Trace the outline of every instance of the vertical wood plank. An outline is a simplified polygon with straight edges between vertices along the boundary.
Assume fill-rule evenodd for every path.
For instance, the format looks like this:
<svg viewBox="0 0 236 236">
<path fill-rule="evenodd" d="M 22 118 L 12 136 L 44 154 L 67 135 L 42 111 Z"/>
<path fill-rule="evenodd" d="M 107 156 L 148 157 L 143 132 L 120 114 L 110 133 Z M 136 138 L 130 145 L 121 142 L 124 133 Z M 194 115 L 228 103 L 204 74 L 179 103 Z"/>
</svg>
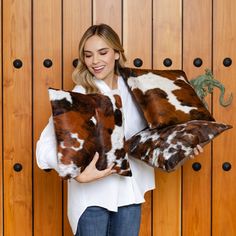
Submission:
<svg viewBox="0 0 236 236">
<path fill-rule="evenodd" d="M 181 52 L 182 54 L 182 1 L 178 0 L 153 0 L 153 63 L 155 68 L 160 69 L 181 69 L 182 67 Z M 167 68 L 163 63 L 166 58 L 171 58 L 172 64 Z"/>
<path fill-rule="evenodd" d="M 72 73 L 74 69 L 73 64 L 73 60 L 78 59 L 78 47 L 80 39 L 85 31 L 92 23 L 92 18 L 91 14 L 92 10 L 91 1 L 85 0 L 68 0 L 63 2 L 63 88 L 68 90 L 72 89 L 75 85 L 72 80 Z M 63 214 L 64 220 L 64 236 L 73 235 L 68 221 L 67 214 L 67 184 L 65 181 L 64 186 L 64 216 Z M 83 12 L 83 14 L 78 14 L 78 12 Z"/>
<path fill-rule="evenodd" d="M 31 59 L 32 59 L 31 50 L 31 0 L 13 1 L 9 1 L 3 0 L 3 7 L 3 79 L 4 77 L 3 86 L 3 130 L 4 140 L 3 144 L 4 166 L 4 235 L 13 236 L 32 235 L 32 108 L 32 84 L 31 80 L 32 76 Z M 20 59 L 23 64 L 21 68 L 17 69 L 13 67 L 13 60 Z M 13 167 L 16 163 L 20 163 L 24 169 L 18 172 L 14 171 Z"/>
<path fill-rule="evenodd" d="M 127 57 L 127 66 L 134 67 L 133 62 L 134 58 L 141 58 L 143 62 L 142 68 L 150 69 L 152 66 L 152 4 L 151 0 L 143 1 L 138 2 L 134 0 L 125 0 L 123 3 L 123 41 L 124 47 Z"/>
<path fill-rule="evenodd" d="M 106 0 L 93 0 L 93 24 L 97 24 L 104 23 L 109 25 L 115 30 L 117 34 L 121 37 L 122 24 L 122 12 L 121 7 L 122 5 L 121 0 L 112 0 L 108 1 Z"/>
<path fill-rule="evenodd" d="M 177 235 L 175 236 L 181 235 L 181 170 L 179 169 L 172 173 L 165 173 L 158 170 L 156 172 L 156 188 L 153 193 L 153 236 L 164 235 L 162 236 Z"/>
<path fill-rule="evenodd" d="M 3 235 L 3 197 L 2 199 L 3 193 L 3 165 L 2 146 L 2 138 L 3 134 L 2 127 L 2 105 L 3 107 L 2 98 L 2 60 L 2 1 L 0 4 L 0 82 L 1 86 L 0 93 L 0 125 L 1 123 L 0 132 L 0 170 L 0 235 Z"/>
<path fill-rule="evenodd" d="M 127 66 L 134 67 L 133 62 L 134 58 L 140 58 L 143 62 L 143 68 L 148 68 L 149 70 L 152 66 L 152 0 L 142 1 L 138 2 L 134 0 L 127 0 L 123 2 L 123 43 L 124 47 L 127 57 Z M 140 236 L 148 236 L 152 235 L 151 222 L 152 224 L 152 193 L 148 192 L 145 196 L 146 201 L 142 207 L 142 219 L 141 223 Z"/>
<path fill-rule="evenodd" d="M 73 88 L 74 84 L 72 80 L 72 73 L 74 69 L 73 64 L 72 65 L 74 59 L 78 58 L 78 47 L 80 39 L 85 31 L 92 23 L 92 18 L 91 14 L 92 10 L 91 1 L 85 0 L 68 0 L 63 2 L 63 86 L 65 89 L 69 89 Z M 83 12 L 83 14 L 78 14 L 78 12 Z"/>
<path fill-rule="evenodd" d="M 211 149 L 209 144 L 208 146 L 204 148 L 204 154 L 201 155 L 193 160 L 186 163 L 183 168 L 183 211 L 182 228 L 183 236 L 193 235 L 210 235 L 211 231 Z M 210 0 L 189 1 L 185 0 L 183 3 L 183 61 L 183 67 L 189 79 L 192 79 L 197 76 L 205 73 L 205 69 L 207 68 L 211 69 L 211 63 L 212 17 L 212 1 Z M 192 164 L 199 161 L 202 167 L 200 171 L 197 172 L 192 169 Z M 203 63 L 201 67 L 197 67 L 193 65 L 194 58 L 201 58 Z M 211 107 L 210 100 L 209 98 L 208 101 L 209 107 Z"/>
<path fill-rule="evenodd" d="M 182 3 L 178 0 L 154 0 L 153 3 L 153 67 L 156 69 L 181 69 L 182 63 L 181 57 L 182 49 Z M 181 235 L 181 168 L 172 173 L 165 173 L 159 170 L 156 171 L 156 188 L 153 192 L 153 235 L 156 236 L 160 235 L 164 236 L 173 235 Z M 164 66 L 163 61 L 167 58 L 171 59 L 172 65 L 168 68 Z"/>
<path fill-rule="evenodd" d="M 34 148 L 41 132 L 47 123 L 51 112 L 47 89 L 49 86 L 53 87 L 60 88 L 62 83 L 62 64 L 61 66 L 62 43 L 61 6 L 61 1 L 55 0 L 50 0 L 46 1 L 34 1 L 33 6 L 33 60 L 34 88 L 33 86 L 34 98 L 33 110 L 34 114 Z M 34 235 L 37 236 L 62 235 L 62 183 L 57 173 L 53 171 L 49 172 L 44 172 L 38 168 L 35 160 L 34 165 Z M 45 59 L 50 59 L 53 63 L 51 67 L 49 68 L 44 67 L 43 63 Z"/>
<path fill-rule="evenodd" d="M 235 155 L 236 157 L 235 144 L 236 134 L 235 129 L 236 125 L 236 121 L 235 117 L 236 113 L 236 102 L 235 98 L 236 90 L 236 85 L 235 81 L 236 75 L 236 69 L 235 65 L 236 59 L 236 20 L 235 16 L 236 8 L 236 2 L 232 0 L 225 1 L 221 0 L 215 0 L 213 7 L 213 23 L 214 27 L 213 32 L 213 66 L 215 78 L 221 82 L 225 86 L 226 92 L 225 97 L 227 97 L 231 91 L 234 96 L 232 104 L 225 108 L 219 105 L 219 101 L 220 91 L 217 89 L 214 90 L 214 116 L 218 122 L 219 121 L 233 125 L 233 129 L 228 131 L 213 141 L 213 181 L 212 226 L 212 235 L 216 236 L 224 235 L 231 236 L 236 235 L 236 228 L 235 224 L 236 212 L 236 191 L 235 184 L 236 172 L 235 168 L 236 164 Z M 229 162 L 233 167 L 228 171 L 223 171 L 222 166 L 224 162 Z M 233 63 L 228 67 L 223 66 L 223 60 L 228 57 L 231 58 Z"/>
</svg>

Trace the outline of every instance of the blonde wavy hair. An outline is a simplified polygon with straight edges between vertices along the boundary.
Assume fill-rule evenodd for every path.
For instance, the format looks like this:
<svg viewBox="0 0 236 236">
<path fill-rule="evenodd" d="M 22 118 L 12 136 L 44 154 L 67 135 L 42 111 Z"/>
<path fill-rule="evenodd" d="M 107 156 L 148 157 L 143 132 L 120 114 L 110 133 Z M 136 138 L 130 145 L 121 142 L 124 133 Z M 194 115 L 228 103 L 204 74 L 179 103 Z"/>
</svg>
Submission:
<svg viewBox="0 0 236 236">
<path fill-rule="evenodd" d="M 114 49 L 115 52 L 119 53 L 119 57 L 120 58 L 115 61 L 115 66 L 114 71 L 116 75 L 119 75 L 119 68 L 123 68 L 126 61 L 126 58 L 124 52 L 124 50 L 119 37 L 115 31 L 109 26 L 105 24 L 100 24 L 98 25 L 93 25 L 88 28 L 85 32 L 80 41 L 79 45 L 78 54 L 79 52 L 78 60 L 78 64 L 72 74 L 72 80 L 78 85 L 80 85 L 84 87 L 87 93 L 92 93 L 99 92 L 99 90 L 96 85 L 94 81 L 93 76 L 87 68 L 85 64 L 84 55 L 84 47 L 87 40 L 91 37 L 95 35 L 101 37 L 110 47 Z"/>
</svg>

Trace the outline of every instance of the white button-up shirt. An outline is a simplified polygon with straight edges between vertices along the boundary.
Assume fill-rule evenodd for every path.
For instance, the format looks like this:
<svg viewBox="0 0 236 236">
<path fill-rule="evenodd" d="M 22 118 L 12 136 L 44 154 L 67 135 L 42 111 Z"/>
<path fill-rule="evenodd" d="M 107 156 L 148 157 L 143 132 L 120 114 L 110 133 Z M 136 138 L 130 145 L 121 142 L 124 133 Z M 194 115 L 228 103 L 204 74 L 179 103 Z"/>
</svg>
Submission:
<svg viewBox="0 0 236 236">
<path fill-rule="evenodd" d="M 143 162 L 130 157 L 129 160 L 133 177 L 126 177 L 115 174 L 103 178 L 89 183 L 79 183 L 73 179 L 68 180 L 68 217 L 74 235 L 76 232 L 78 221 L 85 209 L 89 206 L 100 206 L 112 211 L 117 211 L 118 207 L 133 204 L 142 203 L 145 201 L 144 196 L 145 192 L 155 188 L 154 169 Z M 122 77 L 119 76 L 118 81 L 118 91 L 121 97 L 124 119 L 124 128 L 125 138 L 128 139 L 135 134 L 145 128 L 147 124 L 134 102 L 132 97 Z M 50 118 L 48 124 L 43 131 L 37 143 L 36 150 L 36 157 L 38 166 L 42 169 L 53 169 L 58 170 L 58 167 L 56 141 L 52 118 Z M 102 93 L 105 93 L 111 90 L 107 84 L 102 80 L 95 79 L 96 84 Z M 76 86 L 73 91 L 76 92 L 85 93 L 84 87 Z"/>
</svg>

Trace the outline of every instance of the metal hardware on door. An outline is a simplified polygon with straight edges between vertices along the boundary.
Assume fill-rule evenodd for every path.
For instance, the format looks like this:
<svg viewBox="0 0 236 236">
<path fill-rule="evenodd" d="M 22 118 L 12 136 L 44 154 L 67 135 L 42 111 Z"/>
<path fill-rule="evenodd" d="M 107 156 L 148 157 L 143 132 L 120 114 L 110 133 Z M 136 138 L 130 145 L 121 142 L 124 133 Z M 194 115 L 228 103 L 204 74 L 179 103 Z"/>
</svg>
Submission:
<svg viewBox="0 0 236 236">
<path fill-rule="evenodd" d="M 135 67 L 141 67 L 143 65 L 143 61 L 139 58 L 137 58 L 133 60 L 133 63 Z"/>
<path fill-rule="evenodd" d="M 52 60 L 48 59 L 45 59 L 43 63 L 43 64 L 46 68 L 50 68 L 51 67 L 53 63 L 52 64 Z"/>
<path fill-rule="evenodd" d="M 232 59 L 227 57 L 227 59 L 226 57 L 223 61 L 223 65 L 226 67 L 227 67 L 231 66 L 232 62 Z"/>
<path fill-rule="evenodd" d="M 77 67 L 78 63 L 78 58 L 77 58 L 75 59 L 74 59 L 72 63 L 75 68 Z"/>
<path fill-rule="evenodd" d="M 169 67 L 172 65 L 172 60 L 170 58 L 166 58 L 166 60 L 165 58 L 163 62 L 164 66 Z"/>
<path fill-rule="evenodd" d="M 21 60 L 19 59 L 15 59 L 13 62 L 13 66 L 18 69 L 22 67 L 23 64 Z"/>
<path fill-rule="evenodd" d="M 201 164 L 198 162 L 194 162 L 192 165 L 193 170 L 195 171 L 199 171 L 201 168 Z"/>
<path fill-rule="evenodd" d="M 224 162 L 222 165 L 223 170 L 225 171 L 229 171 L 231 168 L 231 164 L 228 162 Z"/>
<path fill-rule="evenodd" d="M 195 67 L 200 67 L 202 64 L 203 63 L 201 58 L 195 58 L 193 62 L 193 63 Z"/>
<path fill-rule="evenodd" d="M 16 172 L 20 172 L 22 169 L 23 168 L 21 164 L 19 163 L 15 163 L 13 167 L 13 168 Z"/>
</svg>

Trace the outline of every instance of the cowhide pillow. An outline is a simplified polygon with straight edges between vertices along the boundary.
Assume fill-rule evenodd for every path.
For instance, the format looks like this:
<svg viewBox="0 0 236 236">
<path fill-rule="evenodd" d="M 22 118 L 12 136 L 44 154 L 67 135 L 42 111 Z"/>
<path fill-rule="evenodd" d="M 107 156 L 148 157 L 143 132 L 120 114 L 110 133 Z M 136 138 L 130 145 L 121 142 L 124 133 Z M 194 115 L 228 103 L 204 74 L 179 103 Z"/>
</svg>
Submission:
<svg viewBox="0 0 236 236">
<path fill-rule="evenodd" d="M 214 119 L 204 105 L 188 81 L 184 71 L 178 70 L 150 70 L 138 69 L 124 68 L 121 72 L 133 94 L 138 106 L 141 108 L 150 128 L 162 128 L 171 125 L 182 123 L 191 120 L 205 120 L 214 121 Z"/>
<path fill-rule="evenodd" d="M 59 90 L 51 88 L 49 90 L 49 96 L 51 104 L 57 144 L 59 168 L 60 176 L 68 178 L 77 176 L 90 162 L 97 151 L 99 154 L 99 159 L 96 166 L 98 170 L 102 170 L 108 167 L 110 164 L 115 163 L 114 169 L 116 169 L 118 174 L 126 176 L 131 176 L 131 172 L 128 160 L 128 156 L 124 148 L 124 133 L 123 126 L 122 105 L 120 96 L 112 92 L 109 94 L 104 95 L 100 94 L 84 94 L 68 91 Z"/>
<path fill-rule="evenodd" d="M 175 170 L 179 166 L 183 164 L 193 152 L 193 148 L 195 148 L 198 144 L 203 147 L 221 133 L 226 130 L 232 128 L 232 126 L 224 124 L 211 121 L 196 120 L 192 120 L 185 123 L 166 127 L 162 129 L 146 129 L 140 132 L 129 139 L 126 144 L 128 149 L 129 154 L 136 158 L 141 160 L 154 167 L 159 168 L 165 171 L 169 172 Z"/>
</svg>

